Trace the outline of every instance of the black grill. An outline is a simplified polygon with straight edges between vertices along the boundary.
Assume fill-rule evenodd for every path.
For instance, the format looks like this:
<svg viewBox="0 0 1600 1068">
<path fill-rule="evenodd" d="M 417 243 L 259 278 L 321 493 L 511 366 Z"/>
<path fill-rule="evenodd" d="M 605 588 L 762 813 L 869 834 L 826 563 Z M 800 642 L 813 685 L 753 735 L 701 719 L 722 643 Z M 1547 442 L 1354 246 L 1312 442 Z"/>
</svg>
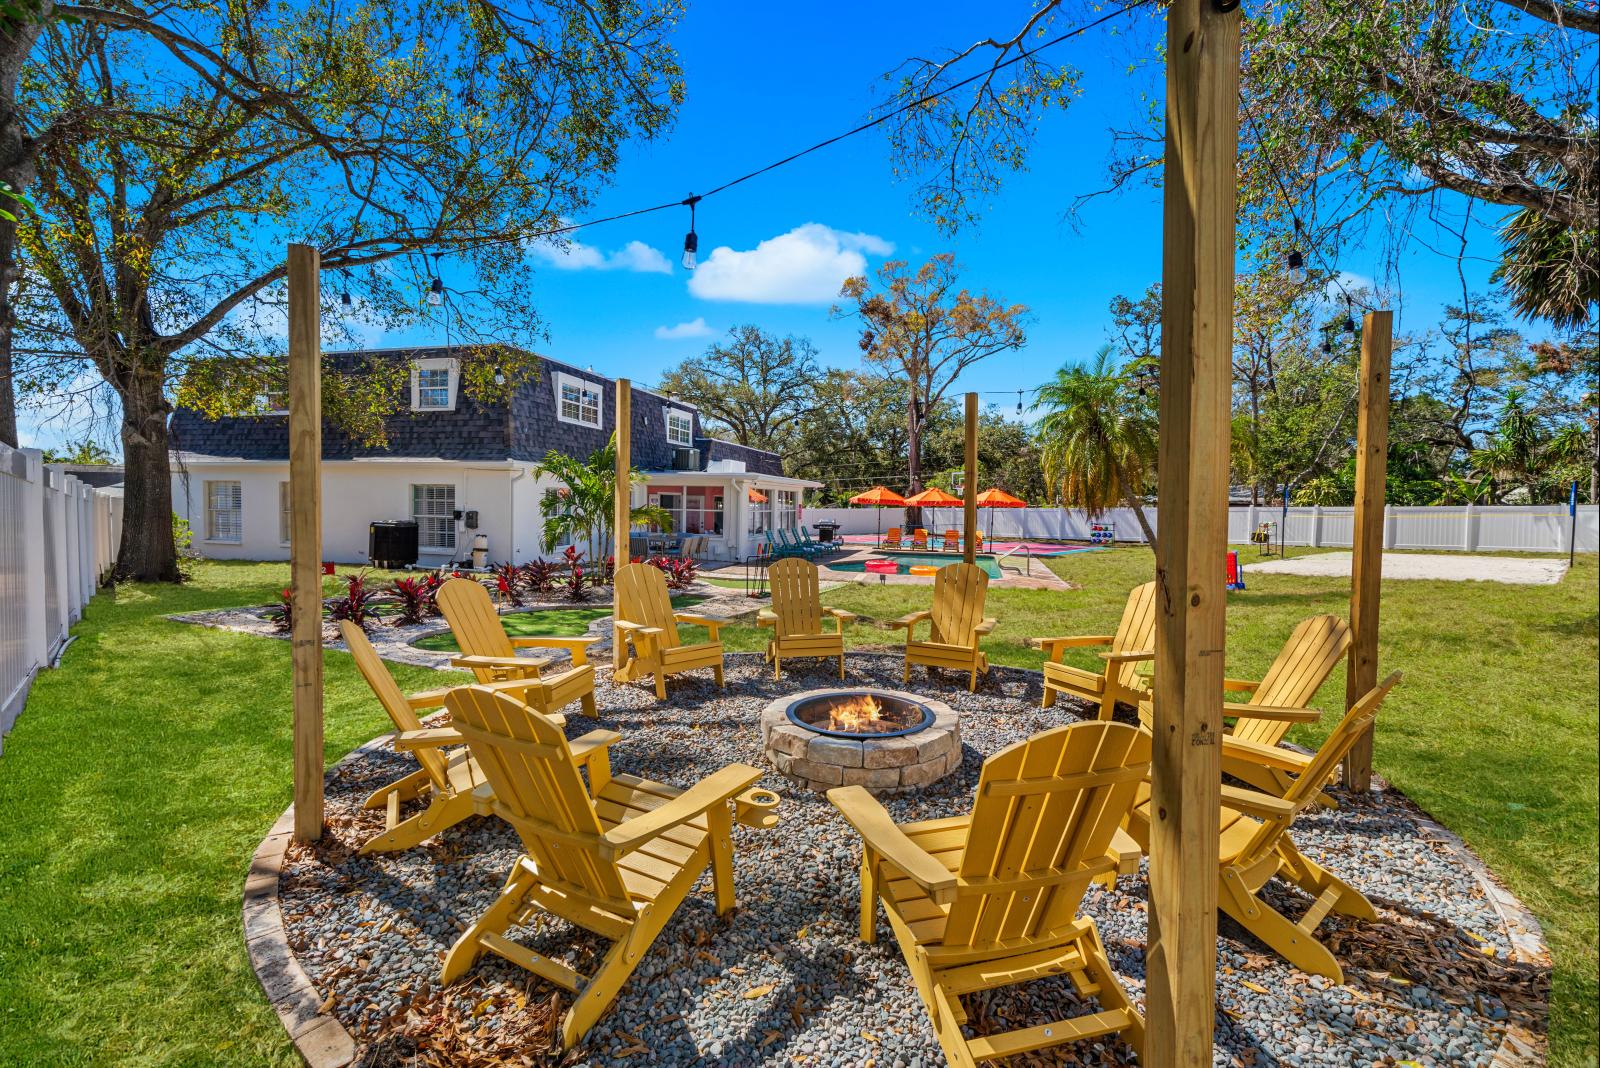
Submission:
<svg viewBox="0 0 1600 1068">
<path fill-rule="evenodd" d="M 369 526 L 369 560 L 374 567 L 398 568 L 415 564 L 418 560 L 419 550 L 418 523 L 414 520 L 373 521 Z"/>
</svg>

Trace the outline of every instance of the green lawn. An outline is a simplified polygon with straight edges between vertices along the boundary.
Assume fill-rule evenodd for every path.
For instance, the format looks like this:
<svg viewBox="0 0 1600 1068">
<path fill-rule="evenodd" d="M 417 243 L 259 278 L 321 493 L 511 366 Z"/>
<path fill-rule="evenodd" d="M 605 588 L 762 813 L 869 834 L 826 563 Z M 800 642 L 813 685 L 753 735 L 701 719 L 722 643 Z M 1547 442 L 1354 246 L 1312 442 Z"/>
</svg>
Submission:
<svg viewBox="0 0 1600 1068">
<path fill-rule="evenodd" d="M 166 613 L 266 603 L 287 583 L 285 564 L 201 564 L 192 583 L 180 588 L 132 586 L 97 596 L 59 670 L 42 675 L 0 761 L 0 1064 L 294 1064 L 295 1057 L 249 971 L 238 926 L 243 871 L 260 837 L 290 799 L 289 645 L 162 620 Z M 1596 998 L 1596 564 L 1590 557 L 1557 588 L 1404 581 L 1386 587 L 1383 669 L 1402 668 L 1408 677 L 1380 717 L 1376 761 L 1380 772 L 1474 845 L 1541 919 L 1556 957 L 1551 1063 L 1565 1068 L 1596 1063 Z M 989 608 L 1001 621 L 990 649 L 996 663 L 1036 667 L 1041 655 L 1022 643 L 1031 634 L 1109 632 L 1129 588 L 1150 577 L 1151 556 L 1143 549 L 1120 549 L 1053 560 L 1049 566 L 1082 588 L 1066 592 L 993 589 Z M 1300 617 L 1347 608 L 1347 587 L 1340 580 L 1251 575 L 1249 590 L 1230 595 L 1230 674 L 1258 674 Z M 326 738 L 329 761 L 387 727 L 344 654 L 329 653 Z M 896 634 L 872 625 L 926 603 L 926 587 L 846 586 L 823 596 L 866 617 L 851 631 L 853 644 L 894 642 Z M 764 632 L 739 624 L 722 632 L 734 649 L 761 649 Z M 435 673 L 397 665 L 399 681 L 412 689 L 438 684 Z M 602 608 L 577 606 L 545 615 L 570 628 Z M 1342 697 L 1342 671 L 1318 697 L 1319 707 L 1334 708 Z"/>
</svg>

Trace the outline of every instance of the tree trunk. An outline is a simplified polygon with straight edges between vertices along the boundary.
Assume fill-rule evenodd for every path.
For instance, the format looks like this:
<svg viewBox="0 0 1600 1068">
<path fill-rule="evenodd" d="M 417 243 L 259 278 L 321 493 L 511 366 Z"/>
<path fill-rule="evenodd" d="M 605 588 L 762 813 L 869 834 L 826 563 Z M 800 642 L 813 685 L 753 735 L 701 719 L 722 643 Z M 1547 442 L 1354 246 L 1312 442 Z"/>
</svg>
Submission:
<svg viewBox="0 0 1600 1068">
<path fill-rule="evenodd" d="M 172 485 L 167 426 L 168 405 L 164 393 L 161 373 L 135 370 L 117 387 L 123 410 L 121 433 L 124 456 L 124 515 L 117 570 L 118 577 L 132 580 L 171 582 L 181 581 L 172 531 Z"/>
<path fill-rule="evenodd" d="M 52 16 L 53 0 L 41 0 L 36 12 L 0 19 L 0 179 L 18 194 L 26 191 L 35 176 L 36 146 L 16 109 L 16 91 L 21 71 L 45 24 Z M 0 218 L 0 442 L 16 447 L 19 441 L 15 410 L 14 368 L 12 354 L 14 315 L 12 294 L 19 275 L 16 259 L 16 223 Z M 2 198 L 0 207 L 17 216 L 27 208 L 10 198 Z"/>
<path fill-rule="evenodd" d="M 1155 531 L 1150 525 L 1141 501 L 1131 494 L 1125 494 L 1126 503 L 1134 512 L 1147 543 L 1153 553 L 1157 551 L 1157 543 Z"/>
<path fill-rule="evenodd" d="M 908 413 L 908 486 L 906 496 L 911 496 L 921 491 L 920 470 L 920 424 L 917 411 L 917 399 L 913 388 Z M 922 525 L 921 507 L 908 507 L 905 511 L 905 534 L 908 538 L 911 532 Z"/>
</svg>

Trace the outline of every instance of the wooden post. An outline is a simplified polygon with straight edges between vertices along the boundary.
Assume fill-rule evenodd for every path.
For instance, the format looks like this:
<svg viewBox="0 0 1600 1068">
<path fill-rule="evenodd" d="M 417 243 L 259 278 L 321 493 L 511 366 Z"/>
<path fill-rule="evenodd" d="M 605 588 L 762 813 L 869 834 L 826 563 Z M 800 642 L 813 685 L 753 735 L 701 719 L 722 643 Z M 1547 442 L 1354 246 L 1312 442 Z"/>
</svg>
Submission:
<svg viewBox="0 0 1600 1068">
<path fill-rule="evenodd" d="M 1382 557 L 1384 548 L 1386 511 L 1385 503 L 1392 337 L 1392 312 L 1385 310 L 1365 313 L 1363 326 L 1350 614 L 1352 641 L 1347 662 L 1346 707 L 1350 707 L 1377 684 Z M 1370 726 L 1351 748 L 1344 762 L 1344 784 L 1353 790 L 1366 791 L 1371 785 L 1373 738 Z"/>
<path fill-rule="evenodd" d="M 320 397 L 320 253 L 315 247 L 299 244 L 288 245 L 288 353 L 292 616 L 291 637 L 293 682 L 293 783 L 294 839 L 302 843 L 319 839 L 322 832 L 324 759 L 320 481 L 321 426 Z"/>
<path fill-rule="evenodd" d="M 1215 1005 L 1221 709 L 1224 676 L 1227 526 L 1240 12 L 1220 13 L 1212 0 L 1177 0 L 1168 7 L 1162 338 L 1159 420 L 1157 610 L 1151 802 L 1145 1063 L 1171 1068 L 1211 1066 Z"/>
<path fill-rule="evenodd" d="M 978 414 L 978 393 L 968 391 L 965 395 L 965 465 L 963 503 L 963 558 L 966 563 L 975 563 L 975 534 L 977 527 L 977 489 L 978 475 L 977 452 Z"/>
<path fill-rule="evenodd" d="M 618 569 L 630 561 L 629 535 L 631 524 L 631 381 L 619 378 L 616 382 L 616 459 L 615 476 L 616 484 L 613 521 L 614 537 L 614 564 Z M 613 669 L 620 669 L 624 661 L 625 644 L 619 631 L 613 627 Z M 615 620 L 619 605 L 613 582 L 613 616 Z"/>
</svg>

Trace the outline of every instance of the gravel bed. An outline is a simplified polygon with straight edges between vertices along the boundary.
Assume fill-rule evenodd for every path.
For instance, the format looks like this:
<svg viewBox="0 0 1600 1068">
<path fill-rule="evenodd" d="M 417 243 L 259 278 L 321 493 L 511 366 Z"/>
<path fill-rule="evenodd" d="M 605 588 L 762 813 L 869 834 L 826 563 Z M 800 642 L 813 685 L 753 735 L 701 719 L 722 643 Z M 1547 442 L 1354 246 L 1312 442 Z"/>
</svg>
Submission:
<svg viewBox="0 0 1600 1068">
<path fill-rule="evenodd" d="M 561 1061 L 572 1064 L 775 1064 L 933 1066 L 944 1061 L 881 909 L 876 946 L 857 938 L 859 842 L 826 801 L 770 774 L 762 782 L 785 796 L 775 832 L 735 827 L 737 911 L 724 921 L 714 916 L 707 878 L 673 919 L 584 1044 Z M 1507 934 L 1471 872 L 1448 849 L 1421 838 L 1405 798 L 1388 792 L 1358 799 L 1340 793 L 1341 810 L 1307 813 L 1295 827 L 1303 851 L 1348 878 L 1379 906 L 1380 922 L 1360 925 L 1331 916 L 1318 931 L 1347 969 L 1343 988 L 1293 970 L 1226 918 L 1220 923 L 1217 1058 L 1218 1065 L 1488 1065 L 1511 1016 L 1536 993 L 1527 968 L 1507 962 Z M 330 1008 L 367 1048 L 363 1064 L 479 1064 L 555 1062 L 547 1050 L 549 1026 L 564 993 L 490 954 L 450 989 L 435 987 L 441 954 L 495 896 L 520 848 L 511 828 L 495 819 L 472 819 L 411 851 L 361 858 L 353 850 L 382 824 L 381 813 L 358 808 L 367 792 L 415 767 L 383 746 L 345 763 L 331 777 L 327 798 L 331 833 L 314 847 L 291 849 L 279 897 L 290 946 Z M 644 687 L 598 685 L 599 721 L 571 715 L 571 737 L 602 725 L 622 732 L 613 767 L 684 786 L 734 760 L 764 767 L 757 715 L 776 696 L 832 683 L 827 667 L 803 668 L 776 682 L 754 654 L 729 656 L 726 692 L 703 680 L 674 682 L 662 705 Z M 1074 718 L 1065 702 L 1041 711 L 1037 673 L 996 668 L 974 696 L 955 681 L 915 673 L 909 689 L 938 696 L 963 715 L 964 760 L 959 770 L 920 793 L 886 801 L 898 821 L 966 812 L 983 758 L 1013 741 Z M 1115 970 L 1142 1006 L 1146 882 L 1142 874 L 1121 879 L 1113 892 L 1092 887 L 1083 906 L 1099 925 Z M 1008 1029 L 1086 1011 L 1061 977 L 991 996 L 974 1006 L 979 1029 Z M 547 917 L 511 936 L 587 971 L 609 944 Z M 1136 1060 L 1124 1045 L 1105 1041 L 1072 1046 L 1018 1063 L 1123 1064 Z M 901 688 L 899 657 L 853 654 L 848 663 L 853 682 Z M 1295 918 L 1309 899 L 1281 886 L 1268 894 Z"/>
</svg>

